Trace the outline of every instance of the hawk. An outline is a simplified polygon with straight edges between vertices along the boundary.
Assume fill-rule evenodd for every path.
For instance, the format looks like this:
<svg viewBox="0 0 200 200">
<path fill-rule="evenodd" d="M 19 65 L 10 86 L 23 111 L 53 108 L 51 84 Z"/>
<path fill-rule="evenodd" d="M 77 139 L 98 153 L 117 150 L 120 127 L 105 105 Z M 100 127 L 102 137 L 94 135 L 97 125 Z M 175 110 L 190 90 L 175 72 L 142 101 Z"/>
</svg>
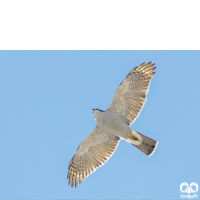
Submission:
<svg viewBox="0 0 200 200">
<path fill-rule="evenodd" d="M 79 146 L 69 165 L 68 170 L 68 174 L 67 179 L 69 179 L 69 185 L 77 187 L 79 181 L 80 185 L 84 179 L 92 173 L 99 167 L 103 165 L 112 155 L 115 151 L 121 139 L 122 139 L 130 143 L 136 147 L 141 151 L 148 156 L 152 155 L 155 149 L 158 142 L 138 132 L 131 129 L 130 126 L 138 116 L 144 105 L 146 98 L 149 86 L 152 78 L 155 73 L 155 63 L 151 62 L 148 63 L 144 62 L 139 66 L 135 67 L 127 76 L 124 80 L 119 86 L 115 93 L 113 100 L 109 107 L 105 112 L 99 109 L 93 109 L 93 113 L 95 118 L 97 122 L 96 126 L 90 135 L 85 139 L 82 142 Z"/>
</svg>

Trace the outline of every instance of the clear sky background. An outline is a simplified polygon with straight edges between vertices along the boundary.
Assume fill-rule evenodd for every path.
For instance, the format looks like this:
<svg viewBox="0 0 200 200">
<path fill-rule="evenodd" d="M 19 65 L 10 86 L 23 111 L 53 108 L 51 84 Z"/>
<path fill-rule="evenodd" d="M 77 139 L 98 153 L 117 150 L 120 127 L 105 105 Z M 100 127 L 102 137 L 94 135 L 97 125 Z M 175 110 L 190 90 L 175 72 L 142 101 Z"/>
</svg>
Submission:
<svg viewBox="0 0 200 200">
<path fill-rule="evenodd" d="M 200 147 L 200 118 L 199 114 L 200 108 L 200 66 L 199 62 L 200 51 L 0 51 L 0 174 L 0 199 L 180 199 L 180 183 L 185 182 L 189 183 L 194 182 L 200 185 L 200 161 L 199 157 Z M 69 163 L 81 142 L 89 135 L 96 125 L 92 109 L 97 108 L 105 111 L 110 104 L 116 89 L 130 71 L 145 61 L 155 61 L 158 67 L 151 83 L 146 103 L 140 115 L 131 128 L 158 141 L 158 146 L 154 154 L 150 157 L 146 156 L 130 144 L 122 140 L 116 151 L 106 164 L 98 169 L 83 181 L 75 190 L 68 186 L 67 175 Z M 196 193 L 200 196 L 200 192 Z"/>
</svg>

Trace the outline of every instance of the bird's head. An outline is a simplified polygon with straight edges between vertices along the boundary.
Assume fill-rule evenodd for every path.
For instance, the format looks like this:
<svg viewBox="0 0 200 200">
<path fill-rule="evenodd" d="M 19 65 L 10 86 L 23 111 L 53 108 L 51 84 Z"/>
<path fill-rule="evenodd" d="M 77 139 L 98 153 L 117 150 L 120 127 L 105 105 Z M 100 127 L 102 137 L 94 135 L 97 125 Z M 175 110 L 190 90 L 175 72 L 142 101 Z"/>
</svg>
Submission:
<svg viewBox="0 0 200 200">
<path fill-rule="evenodd" d="M 98 117 L 100 113 L 105 112 L 99 109 L 93 109 L 93 113 L 96 119 Z"/>
</svg>

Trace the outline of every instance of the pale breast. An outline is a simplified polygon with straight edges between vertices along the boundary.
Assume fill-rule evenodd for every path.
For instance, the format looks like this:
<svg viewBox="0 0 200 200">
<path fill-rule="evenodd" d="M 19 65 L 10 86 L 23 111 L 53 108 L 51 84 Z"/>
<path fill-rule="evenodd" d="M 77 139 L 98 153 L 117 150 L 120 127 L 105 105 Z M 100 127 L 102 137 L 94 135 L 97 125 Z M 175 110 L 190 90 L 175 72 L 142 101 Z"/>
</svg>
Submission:
<svg viewBox="0 0 200 200">
<path fill-rule="evenodd" d="M 104 112 L 99 113 L 98 117 L 96 117 L 97 123 L 103 130 L 121 138 L 125 139 L 125 140 L 130 136 L 131 132 L 131 128 L 123 121 L 121 119 L 110 112 L 108 111 Z"/>
</svg>

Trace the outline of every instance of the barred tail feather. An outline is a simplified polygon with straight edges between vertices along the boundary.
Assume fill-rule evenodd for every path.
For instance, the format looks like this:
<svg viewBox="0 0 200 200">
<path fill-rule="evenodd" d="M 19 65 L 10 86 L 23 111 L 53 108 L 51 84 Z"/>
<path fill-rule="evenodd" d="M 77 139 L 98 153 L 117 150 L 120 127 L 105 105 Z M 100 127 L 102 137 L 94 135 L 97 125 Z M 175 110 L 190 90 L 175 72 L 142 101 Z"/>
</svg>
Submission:
<svg viewBox="0 0 200 200">
<path fill-rule="evenodd" d="M 152 139 L 144 135 L 141 135 L 143 134 L 137 132 L 143 139 L 143 143 L 139 144 L 140 145 L 132 144 L 141 151 L 148 156 L 151 156 L 154 152 L 157 146 L 158 142 L 158 141 Z"/>
</svg>

